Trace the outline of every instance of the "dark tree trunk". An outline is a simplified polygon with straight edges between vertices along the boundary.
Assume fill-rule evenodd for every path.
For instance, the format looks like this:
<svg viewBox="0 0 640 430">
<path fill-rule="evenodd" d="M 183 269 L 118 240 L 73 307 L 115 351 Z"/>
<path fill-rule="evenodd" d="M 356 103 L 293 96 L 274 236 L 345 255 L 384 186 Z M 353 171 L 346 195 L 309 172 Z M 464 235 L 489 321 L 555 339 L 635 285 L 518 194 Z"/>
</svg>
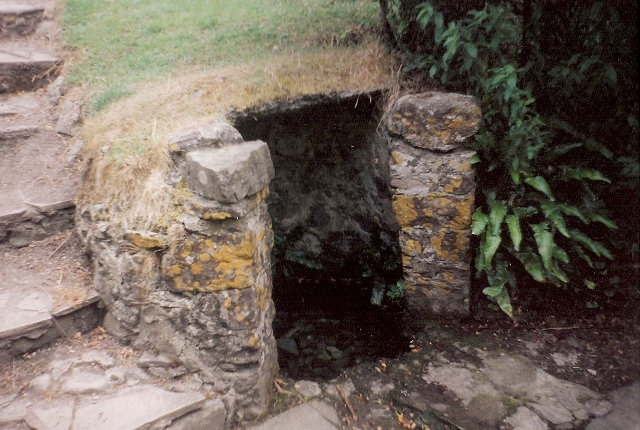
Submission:
<svg viewBox="0 0 640 430">
<path fill-rule="evenodd" d="M 388 0 L 379 0 L 380 6 L 380 13 L 382 29 L 384 37 L 386 38 L 388 42 L 394 49 L 398 47 L 397 42 L 395 38 L 393 30 L 390 23 L 388 19 Z"/>
</svg>

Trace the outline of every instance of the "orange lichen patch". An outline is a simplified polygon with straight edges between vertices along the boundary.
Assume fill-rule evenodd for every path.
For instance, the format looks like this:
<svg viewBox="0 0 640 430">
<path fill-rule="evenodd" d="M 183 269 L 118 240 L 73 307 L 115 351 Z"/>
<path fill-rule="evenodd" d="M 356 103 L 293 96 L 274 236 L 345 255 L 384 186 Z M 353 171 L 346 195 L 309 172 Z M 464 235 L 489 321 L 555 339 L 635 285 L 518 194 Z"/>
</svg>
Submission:
<svg viewBox="0 0 640 430">
<path fill-rule="evenodd" d="M 410 196 L 402 195 L 398 194 L 394 195 L 392 204 L 396 219 L 396 220 L 401 228 L 411 227 L 418 216 L 418 214 L 415 209 L 414 202 L 414 198 Z"/>
<path fill-rule="evenodd" d="M 260 244 L 253 232 L 245 232 L 245 235 L 231 234 L 220 237 L 215 241 L 209 238 L 205 239 L 193 239 L 183 244 L 181 248 L 166 256 L 167 264 L 163 270 L 163 275 L 173 282 L 173 287 L 178 290 L 199 291 L 211 292 L 224 290 L 243 289 L 251 287 L 254 283 L 255 271 L 258 260 L 258 250 Z"/>
<path fill-rule="evenodd" d="M 165 248 L 169 246 L 169 241 L 166 236 L 151 232 L 139 231 L 130 231 L 125 234 L 125 238 L 131 242 L 134 245 L 140 248 L 150 249 L 157 248 Z"/>
<path fill-rule="evenodd" d="M 248 345 L 251 347 L 255 347 L 258 343 L 260 339 L 256 335 L 252 335 L 248 340 Z"/>
<path fill-rule="evenodd" d="M 469 247 L 469 238 L 466 231 L 462 231 L 442 228 L 438 233 L 438 235 L 430 238 L 430 242 L 438 257 L 444 259 L 454 262 L 458 262 L 464 257 Z"/>
<path fill-rule="evenodd" d="M 231 213 L 225 212 L 205 212 L 203 215 L 203 219 L 208 220 L 222 220 L 227 219 L 232 217 Z"/>
<path fill-rule="evenodd" d="M 414 256 L 419 254 L 423 252 L 423 248 L 422 244 L 418 241 L 413 239 L 407 239 L 402 245 L 402 252 L 410 256 Z"/>
<path fill-rule="evenodd" d="M 463 183 L 463 178 L 461 177 L 455 177 L 444 187 L 444 191 L 449 193 L 453 193 L 455 191 L 460 188 Z"/>
<path fill-rule="evenodd" d="M 401 164 L 405 161 L 404 160 L 401 154 L 397 151 L 391 151 L 391 156 L 395 163 L 397 164 Z"/>
<path fill-rule="evenodd" d="M 468 229 L 470 227 L 472 219 L 472 214 L 474 206 L 475 198 L 473 194 L 469 194 L 466 198 L 455 203 L 455 208 L 458 214 L 451 222 L 450 225 L 453 229 L 460 230 Z"/>
<path fill-rule="evenodd" d="M 202 269 L 202 264 L 198 263 L 194 263 L 190 265 L 190 270 L 193 275 L 198 275 L 202 273 L 203 267 Z"/>
</svg>

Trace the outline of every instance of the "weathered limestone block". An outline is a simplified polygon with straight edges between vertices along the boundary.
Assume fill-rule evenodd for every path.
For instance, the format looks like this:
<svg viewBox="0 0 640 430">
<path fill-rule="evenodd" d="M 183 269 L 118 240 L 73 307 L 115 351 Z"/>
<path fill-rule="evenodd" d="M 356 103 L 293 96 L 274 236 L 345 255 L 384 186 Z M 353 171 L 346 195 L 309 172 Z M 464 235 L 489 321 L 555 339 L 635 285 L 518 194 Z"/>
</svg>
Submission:
<svg viewBox="0 0 640 430">
<path fill-rule="evenodd" d="M 231 203 L 236 202 L 265 188 L 275 175 L 268 148 L 266 142 L 254 141 L 231 146 L 198 150 L 187 153 L 187 187 L 201 196 L 206 198 L 224 203 Z"/>
<path fill-rule="evenodd" d="M 192 234 L 170 249 L 165 255 L 162 262 L 162 273 L 169 289 L 173 291 L 204 291 L 213 292 L 222 290 L 250 288 L 254 286 L 262 265 L 268 261 L 273 239 L 268 214 L 264 203 L 241 219 L 222 222 L 207 222 L 207 235 Z"/>
<path fill-rule="evenodd" d="M 393 137 L 389 143 L 390 154 L 389 163 L 394 194 L 392 204 L 400 234 L 407 305 L 414 316 L 432 313 L 443 315 L 466 315 L 469 311 L 470 257 L 470 225 L 474 206 L 475 174 L 470 161 L 475 152 L 468 149 L 469 143 L 465 139 L 477 132 L 480 120 L 480 109 L 472 97 L 454 94 L 426 93 L 402 97 L 392 108 L 389 114 L 388 128 Z"/>
<path fill-rule="evenodd" d="M 228 123 L 222 120 L 218 120 L 198 128 L 182 131 L 170 137 L 168 148 L 173 164 L 168 180 L 171 184 L 176 185 L 183 181 L 186 177 L 186 166 L 185 157 L 187 152 L 190 151 L 204 148 L 217 147 L 242 143 L 243 139 L 238 130 Z"/>
<path fill-rule="evenodd" d="M 481 119 L 481 110 L 477 101 L 471 96 L 448 93 L 429 92 L 401 97 L 394 105 L 390 114 L 387 127 L 392 134 L 401 136 L 409 143 L 417 147 L 437 151 L 447 152 L 463 146 L 466 139 L 476 133 Z"/>
</svg>

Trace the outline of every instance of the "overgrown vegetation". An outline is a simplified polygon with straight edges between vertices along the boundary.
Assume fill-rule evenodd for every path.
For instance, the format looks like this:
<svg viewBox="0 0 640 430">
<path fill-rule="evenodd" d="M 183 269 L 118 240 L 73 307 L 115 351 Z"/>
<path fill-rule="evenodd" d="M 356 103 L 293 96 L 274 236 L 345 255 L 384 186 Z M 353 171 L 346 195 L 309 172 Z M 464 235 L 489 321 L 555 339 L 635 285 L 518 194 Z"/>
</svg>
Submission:
<svg viewBox="0 0 640 430">
<path fill-rule="evenodd" d="M 615 292 L 610 269 L 605 262 L 613 257 L 611 250 L 617 248 L 617 255 L 637 263 L 638 225 L 624 210 L 627 203 L 638 205 L 638 94 L 636 17 L 636 2 L 526 1 L 519 11 L 506 2 L 472 10 L 479 2 L 467 1 L 450 8 L 447 2 L 438 2 L 446 12 L 446 16 L 430 2 L 381 1 L 393 43 L 407 54 L 408 63 L 404 72 L 420 70 L 436 83 L 452 90 L 471 93 L 480 100 L 483 110 L 483 124 L 475 139 L 479 191 L 478 206 L 473 218 L 472 229 L 479 239 L 475 264 L 478 277 L 485 281 L 484 293 L 514 318 L 513 297 L 526 296 L 546 283 L 582 292 L 588 307 L 599 306 L 597 301 Z M 624 224 L 625 238 L 606 232 L 619 228 L 614 219 Z M 619 206 L 614 213 L 604 203 Z"/>
</svg>

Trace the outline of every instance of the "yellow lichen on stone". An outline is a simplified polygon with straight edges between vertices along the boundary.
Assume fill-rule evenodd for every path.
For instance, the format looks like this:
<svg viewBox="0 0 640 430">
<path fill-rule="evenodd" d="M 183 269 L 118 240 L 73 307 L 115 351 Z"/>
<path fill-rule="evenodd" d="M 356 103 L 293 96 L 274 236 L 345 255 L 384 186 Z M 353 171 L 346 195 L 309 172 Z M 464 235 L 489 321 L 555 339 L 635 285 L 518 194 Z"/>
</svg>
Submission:
<svg viewBox="0 0 640 430">
<path fill-rule="evenodd" d="M 202 253 L 199 257 L 199 260 L 203 262 L 207 262 L 211 260 L 211 258 L 210 254 L 206 253 Z"/>
<path fill-rule="evenodd" d="M 438 257 L 444 259 L 454 262 L 458 262 L 468 249 L 469 245 L 469 238 L 465 231 L 445 229 L 441 229 L 438 235 L 430 238 L 430 242 Z"/>
<path fill-rule="evenodd" d="M 402 249 L 403 253 L 412 256 L 420 254 L 423 250 L 423 246 L 422 245 L 419 241 L 413 239 L 409 239 L 404 242 Z"/>
<path fill-rule="evenodd" d="M 455 191 L 460 188 L 463 183 L 463 178 L 461 177 L 455 177 L 444 187 L 444 191 L 449 193 L 453 193 Z"/>
<path fill-rule="evenodd" d="M 255 336 L 257 335 L 252 335 L 248 340 L 248 344 L 250 347 L 254 347 L 258 344 L 259 340 L 259 337 Z"/>
<path fill-rule="evenodd" d="M 180 254 L 180 257 L 184 259 L 186 259 L 191 254 L 192 250 L 192 245 L 189 241 L 189 243 L 185 244 Z"/>
<path fill-rule="evenodd" d="M 392 204 L 395 215 L 396 220 L 401 228 L 404 228 L 412 226 L 414 221 L 418 218 L 418 214 L 415 209 L 414 202 L 414 198 L 410 196 L 402 195 L 398 194 L 394 195 Z"/>
<path fill-rule="evenodd" d="M 175 264 L 170 267 L 171 273 L 172 274 L 176 276 L 181 274 L 182 272 L 182 271 L 179 265 Z"/>
<path fill-rule="evenodd" d="M 473 194 L 469 194 L 464 200 L 458 201 L 455 205 L 456 210 L 459 214 L 451 221 L 451 226 L 453 229 L 460 230 L 468 229 L 471 224 L 472 219 L 472 215 L 475 199 Z"/>
<path fill-rule="evenodd" d="M 398 151 L 391 151 L 391 156 L 395 163 L 397 164 L 401 164 L 405 161 L 404 160 L 401 155 Z"/>
<path fill-rule="evenodd" d="M 227 219 L 232 217 L 231 213 L 225 212 L 205 212 L 203 215 L 203 219 L 208 220 L 222 220 Z"/>
<path fill-rule="evenodd" d="M 146 249 L 161 248 L 165 248 L 169 246 L 169 242 L 167 237 L 159 234 L 148 232 L 127 232 L 124 237 L 134 245 L 140 248 Z"/>
<path fill-rule="evenodd" d="M 193 263 L 192 265 L 191 263 L 190 269 L 191 273 L 195 275 L 198 275 L 202 273 L 202 264 L 198 263 Z"/>
</svg>

